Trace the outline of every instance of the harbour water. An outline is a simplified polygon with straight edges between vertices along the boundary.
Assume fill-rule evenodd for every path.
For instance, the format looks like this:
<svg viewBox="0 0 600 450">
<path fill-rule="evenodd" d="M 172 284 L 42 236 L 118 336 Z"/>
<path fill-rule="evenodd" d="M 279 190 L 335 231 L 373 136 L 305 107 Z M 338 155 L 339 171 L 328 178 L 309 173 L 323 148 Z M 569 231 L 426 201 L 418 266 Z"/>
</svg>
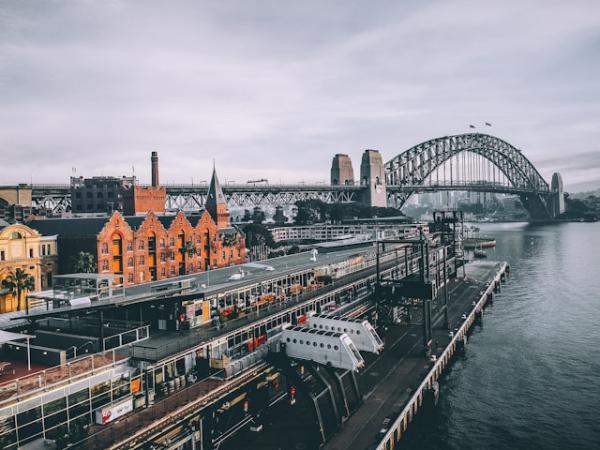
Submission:
<svg viewBox="0 0 600 450">
<path fill-rule="evenodd" d="M 600 445 L 600 223 L 566 223 L 555 225 L 502 224 L 479 225 L 482 236 L 488 235 L 496 238 L 498 245 L 495 250 L 487 250 L 488 258 L 509 261 L 512 275 L 493 305 L 485 311 L 484 329 L 473 332 L 464 358 L 458 358 L 442 382 L 440 403 L 434 412 L 416 422 L 402 442 L 402 449 L 409 450 L 487 449 L 494 450 L 566 449 L 598 449 Z"/>
</svg>

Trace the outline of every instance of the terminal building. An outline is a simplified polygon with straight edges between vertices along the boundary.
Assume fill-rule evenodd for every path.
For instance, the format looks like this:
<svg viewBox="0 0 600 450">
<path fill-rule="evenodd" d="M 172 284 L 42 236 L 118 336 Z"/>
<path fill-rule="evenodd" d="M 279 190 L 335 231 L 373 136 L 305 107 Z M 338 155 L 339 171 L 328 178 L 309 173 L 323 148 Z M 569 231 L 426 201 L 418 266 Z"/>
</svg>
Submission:
<svg viewBox="0 0 600 450">
<path fill-rule="evenodd" d="M 359 249 L 342 249 L 321 256 L 307 252 L 273 259 L 266 263 L 252 263 L 122 288 L 112 285 L 112 274 L 77 274 L 55 276 L 53 294 L 45 297 L 48 308 L 37 308 L 0 326 L 15 333 L 0 341 L 0 358 L 4 372 L 0 381 L 0 442 L 6 450 L 38 445 L 65 446 L 65 440 L 82 449 L 111 448 L 120 441 L 134 439 L 118 448 L 147 448 L 148 444 L 181 449 L 191 439 L 197 448 L 213 448 L 233 424 L 259 416 L 275 400 L 308 388 L 317 408 L 324 413 L 322 427 L 328 429 L 357 407 L 361 398 L 354 374 L 364 366 L 362 351 L 374 353 L 381 351 L 382 343 L 369 323 L 346 318 L 345 313 L 370 298 L 376 278 L 402 277 L 418 271 L 423 262 L 421 253 L 408 244 L 389 243 L 378 255 L 370 242 Z M 160 427 L 148 426 L 158 417 L 171 418 L 173 410 L 191 408 L 183 420 L 162 438 Z M 315 362 L 316 353 L 328 356 L 320 364 Z M 337 418 L 328 416 L 333 409 Z M 27 339 L 27 345 L 17 339 Z"/>
</svg>

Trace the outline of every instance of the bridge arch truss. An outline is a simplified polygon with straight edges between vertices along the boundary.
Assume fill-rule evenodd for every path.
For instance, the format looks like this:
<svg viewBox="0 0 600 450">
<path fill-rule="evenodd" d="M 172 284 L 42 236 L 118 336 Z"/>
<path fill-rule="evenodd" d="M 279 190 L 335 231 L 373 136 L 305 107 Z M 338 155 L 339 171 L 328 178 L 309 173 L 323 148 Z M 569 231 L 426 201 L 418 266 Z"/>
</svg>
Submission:
<svg viewBox="0 0 600 450">
<path fill-rule="evenodd" d="M 487 134 L 469 133 L 432 139 L 417 145 L 401 153 L 385 164 L 386 184 L 397 188 L 389 190 L 391 203 L 397 207 L 401 207 L 412 194 L 418 191 L 415 187 L 426 184 L 426 179 L 432 175 L 436 169 L 443 165 L 452 158 L 464 152 L 469 152 L 481 156 L 497 167 L 504 176 L 509 180 L 512 190 L 518 192 L 525 206 L 533 216 L 540 218 L 550 215 L 546 203 L 546 199 L 550 192 L 549 186 L 531 162 L 523 155 L 521 151 L 502 139 Z M 481 186 L 464 186 L 466 190 L 481 190 Z"/>
</svg>

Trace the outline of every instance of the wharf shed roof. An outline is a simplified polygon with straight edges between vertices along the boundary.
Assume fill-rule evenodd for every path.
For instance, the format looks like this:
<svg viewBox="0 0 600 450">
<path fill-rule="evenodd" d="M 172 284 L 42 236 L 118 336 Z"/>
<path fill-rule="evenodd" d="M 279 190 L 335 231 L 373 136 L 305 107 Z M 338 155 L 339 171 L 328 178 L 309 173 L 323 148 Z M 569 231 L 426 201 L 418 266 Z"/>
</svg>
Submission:
<svg viewBox="0 0 600 450">
<path fill-rule="evenodd" d="M 94 217 L 92 218 L 80 218 L 58 219 L 46 219 L 34 220 L 28 223 L 28 226 L 36 230 L 43 235 L 55 235 L 73 237 L 94 237 L 98 235 L 109 219 L 106 217 Z"/>
</svg>

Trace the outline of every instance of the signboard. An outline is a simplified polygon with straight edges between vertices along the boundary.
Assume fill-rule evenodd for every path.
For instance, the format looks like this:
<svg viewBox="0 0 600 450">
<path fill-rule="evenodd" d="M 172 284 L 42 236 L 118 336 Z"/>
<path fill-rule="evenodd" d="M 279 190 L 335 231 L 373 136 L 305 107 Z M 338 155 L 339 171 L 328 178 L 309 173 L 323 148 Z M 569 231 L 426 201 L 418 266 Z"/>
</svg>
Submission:
<svg viewBox="0 0 600 450">
<path fill-rule="evenodd" d="M 131 397 L 130 397 L 123 401 L 112 405 L 108 405 L 95 411 L 95 417 L 96 423 L 103 425 L 111 422 L 119 418 L 132 411 L 133 411 L 133 401 Z"/>
<path fill-rule="evenodd" d="M 192 321 L 195 317 L 196 308 L 195 303 L 191 303 L 186 305 L 186 315 L 188 320 Z"/>
</svg>

